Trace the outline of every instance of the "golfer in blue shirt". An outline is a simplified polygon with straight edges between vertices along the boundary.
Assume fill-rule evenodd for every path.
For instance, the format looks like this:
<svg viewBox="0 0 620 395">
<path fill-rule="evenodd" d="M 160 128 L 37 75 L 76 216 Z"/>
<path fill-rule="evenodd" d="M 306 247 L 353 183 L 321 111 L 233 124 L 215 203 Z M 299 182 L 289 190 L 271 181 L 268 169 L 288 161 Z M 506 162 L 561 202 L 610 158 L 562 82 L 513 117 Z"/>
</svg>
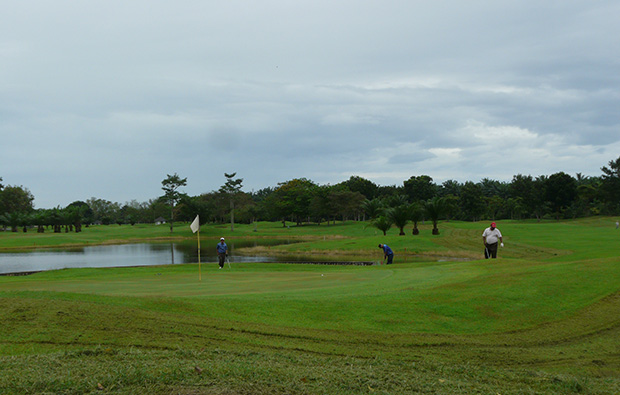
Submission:
<svg viewBox="0 0 620 395">
<path fill-rule="evenodd" d="M 222 237 L 216 247 L 219 263 L 219 268 L 221 269 L 224 267 L 225 261 L 227 254 L 227 250 L 228 248 L 225 242 L 225 239 Z"/>
<path fill-rule="evenodd" d="M 388 245 L 384 244 L 379 244 L 379 246 L 378 247 L 383 249 L 384 253 L 384 258 L 382 262 L 382 265 L 385 260 L 386 257 L 387 259 L 387 264 L 392 264 L 393 262 L 393 260 L 394 254 L 392 250 Z"/>
</svg>

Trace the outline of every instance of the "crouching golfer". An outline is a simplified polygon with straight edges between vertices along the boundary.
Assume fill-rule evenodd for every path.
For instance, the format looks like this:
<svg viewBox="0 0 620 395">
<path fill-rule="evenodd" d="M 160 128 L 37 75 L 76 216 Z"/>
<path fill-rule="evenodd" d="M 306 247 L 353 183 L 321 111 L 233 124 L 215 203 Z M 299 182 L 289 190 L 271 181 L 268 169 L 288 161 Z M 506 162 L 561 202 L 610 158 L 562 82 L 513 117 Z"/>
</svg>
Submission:
<svg viewBox="0 0 620 395">
<path fill-rule="evenodd" d="M 490 226 L 490 227 L 485 229 L 482 235 L 484 246 L 485 244 L 485 259 L 492 258 L 497 258 L 498 240 L 502 247 L 504 246 L 501 232 L 497 229 L 495 221 Z"/>
<path fill-rule="evenodd" d="M 216 247 L 219 263 L 219 269 L 221 269 L 224 267 L 225 261 L 227 254 L 227 250 L 228 248 L 225 242 L 225 239 L 222 237 Z"/>
<path fill-rule="evenodd" d="M 378 247 L 383 249 L 384 253 L 384 258 L 382 262 L 382 265 L 386 258 L 387 258 L 387 264 L 392 264 L 393 262 L 394 253 L 393 252 L 389 246 L 385 244 L 379 244 Z"/>
</svg>

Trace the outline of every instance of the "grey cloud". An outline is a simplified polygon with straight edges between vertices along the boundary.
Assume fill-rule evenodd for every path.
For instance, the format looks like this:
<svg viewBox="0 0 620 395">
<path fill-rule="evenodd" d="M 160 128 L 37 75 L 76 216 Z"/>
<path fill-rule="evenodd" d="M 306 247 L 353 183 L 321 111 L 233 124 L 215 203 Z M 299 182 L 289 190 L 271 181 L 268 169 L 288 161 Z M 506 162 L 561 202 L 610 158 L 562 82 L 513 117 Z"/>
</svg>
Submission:
<svg viewBox="0 0 620 395">
<path fill-rule="evenodd" d="M 0 139 L 0 175 L 5 183 L 26 185 L 35 195 L 37 206 L 53 206 L 95 196 L 115 201 L 156 198 L 165 174 L 175 172 L 188 177 L 187 192 L 196 194 L 219 188 L 225 172 L 237 171 L 249 189 L 270 186 L 295 177 L 306 177 L 320 183 L 335 183 L 354 175 L 366 175 L 377 183 L 398 184 L 415 174 L 429 174 L 437 183 L 444 179 L 511 178 L 515 173 L 549 174 L 559 170 L 596 175 L 608 161 L 617 157 L 620 97 L 617 55 L 620 49 L 619 4 L 614 1 L 563 3 L 484 0 L 466 4 L 457 1 L 301 2 L 270 0 L 256 4 L 237 0 L 220 3 L 184 0 L 172 3 L 155 1 L 88 3 L 38 1 L 6 5 L 0 18 Z M 27 148 L 30 157 L 40 158 L 47 166 L 19 159 Z"/>
</svg>

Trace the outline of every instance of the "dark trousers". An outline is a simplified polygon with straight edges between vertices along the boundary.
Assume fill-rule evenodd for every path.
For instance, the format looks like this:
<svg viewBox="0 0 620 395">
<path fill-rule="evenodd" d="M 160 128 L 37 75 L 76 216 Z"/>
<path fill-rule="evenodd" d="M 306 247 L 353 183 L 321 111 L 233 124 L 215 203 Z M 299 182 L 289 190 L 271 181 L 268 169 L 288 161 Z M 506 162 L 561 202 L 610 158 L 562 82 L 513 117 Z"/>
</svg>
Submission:
<svg viewBox="0 0 620 395">
<path fill-rule="evenodd" d="M 219 266 L 223 268 L 225 263 L 226 254 L 218 254 L 219 262 Z"/>
<path fill-rule="evenodd" d="M 486 244 L 485 257 L 486 259 L 491 258 L 497 258 L 498 242 L 491 244 Z"/>
<path fill-rule="evenodd" d="M 392 264 L 393 262 L 393 260 L 394 254 L 388 254 L 387 257 L 387 263 L 385 264 Z"/>
</svg>

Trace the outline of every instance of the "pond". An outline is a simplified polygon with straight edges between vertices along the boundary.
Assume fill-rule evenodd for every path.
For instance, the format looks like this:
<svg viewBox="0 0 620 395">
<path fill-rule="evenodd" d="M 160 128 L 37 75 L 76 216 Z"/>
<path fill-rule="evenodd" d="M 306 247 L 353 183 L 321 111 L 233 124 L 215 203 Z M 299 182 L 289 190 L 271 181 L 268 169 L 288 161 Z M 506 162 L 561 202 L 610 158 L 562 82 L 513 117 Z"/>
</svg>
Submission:
<svg viewBox="0 0 620 395">
<path fill-rule="evenodd" d="M 29 251 L 0 253 L 0 274 L 23 273 L 71 268 L 89 268 L 135 266 L 163 265 L 172 264 L 194 263 L 198 262 L 198 251 L 196 242 L 185 241 L 169 243 L 149 243 L 95 246 L 65 249 L 44 249 Z M 322 262 L 335 262 L 336 260 L 328 256 L 312 257 L 296 255 L 292 256 L 251 256 L 236 254 L 235 250 L 244 247 L 273 245 L 282 244 L 282 241 L 241 241 L 228 244 L 230 262 L 314 262 L 318 260 Z M 201 244 L 201 263 L 217 263 L 217 256 L 215 252 L 215 243 L 207 245 Z M 345 257 L 349 261 L 363 261 L 360 257 L 355 258 Z M 379 254 L 372 258 L 381 259 Z M 364 262 L 368 264 L 373 262 Z"/>
</svg>

